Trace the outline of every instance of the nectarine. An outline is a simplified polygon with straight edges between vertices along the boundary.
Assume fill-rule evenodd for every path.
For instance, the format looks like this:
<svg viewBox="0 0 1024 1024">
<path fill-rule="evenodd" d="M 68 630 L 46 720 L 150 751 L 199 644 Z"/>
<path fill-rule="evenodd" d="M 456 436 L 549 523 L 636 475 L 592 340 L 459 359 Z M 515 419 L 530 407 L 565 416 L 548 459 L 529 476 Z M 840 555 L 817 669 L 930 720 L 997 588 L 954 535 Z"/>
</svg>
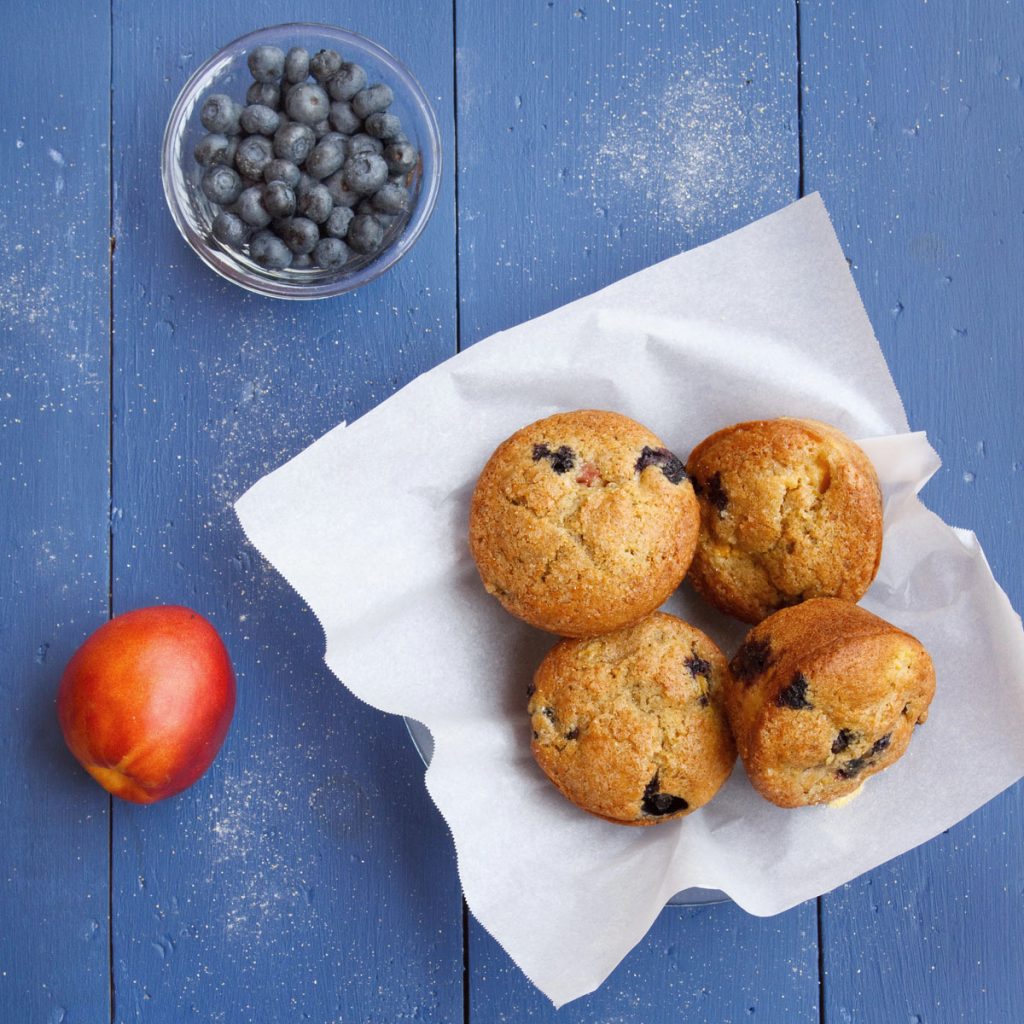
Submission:
<svg viewBox="0 0 1024 1024">
<path fill-rule="evenodd" d="M 194 610 L 179 606 L 157 606 L 134 610 L 116 617 L 90 635 L 69 661 L 61 681 L 57 701 L 60 724 L 69 749 L 91 775 L 109 792 L 136 803 L 150 803 L 174 795 L 194 783 L 212 763 L 227 733 L 235 706 L 235 678 L 226 648 L 214 627 Z"/>
</svg>

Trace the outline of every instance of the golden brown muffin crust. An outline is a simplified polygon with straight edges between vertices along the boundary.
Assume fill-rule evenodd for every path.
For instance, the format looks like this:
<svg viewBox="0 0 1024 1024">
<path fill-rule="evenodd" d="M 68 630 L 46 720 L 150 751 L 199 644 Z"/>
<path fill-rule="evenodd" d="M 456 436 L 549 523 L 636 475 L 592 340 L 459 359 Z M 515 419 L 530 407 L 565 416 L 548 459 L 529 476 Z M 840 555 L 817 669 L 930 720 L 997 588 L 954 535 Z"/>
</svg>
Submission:
<svg viewBox="0 0 1024 1024">
<path fill-rule="evenodd" d="M 832 801 L 855 791 L 865 779 L 898 761 L 908 747 L 915 725 L 925 722 L 936 684 L 932 662 L 920 641 L 854 604 L 835 599 L 813 599 L 770 616 L 751 630 L 731 663 L 732 674 L 726 690 L 726 705 L 739 752 L 754 787 L 769 800 L 785 808 Z"/>
<path fill-rule="evenodd" d="M 591 813 L 620 824 L 647 825 L 688 814 L 709 801 L 728 777 L 735 760 L 735 749 L 723 708 L 723 693 L 729 670 L 725 656 L 704 633 L 673 616 L 658 612 L 632 626 L 595 638 L 562 641 L 551 650 L 537 670 L 529 701 L 535 759 L 566 798 Z"/>
<path fill-rule="evenodd" d="M 690 576 L 695 588 L 717 608 L 747 622 L 756 622 L 777 610 L 811 597 L 837 597 L 856 602 L 866 592 L 878 569 L 882 545 L 882 504 L 877 476 L 865 452 L 837 429 L 814 420 L 782 418 L 737 424 L 714 433 L 692 450 L 687 467 L 701 508 L 701 530 Z"/>
<path fill-rule="evenodd" d="M 500 445 L 483 469 L 473 496 L 470 517 L 470 548 L 485 586 L 511 613 L 540 628 L 566 636 L 595 635 L 635 622 L 658 607 L 680 585 L 692 558 L 700 520 L 696 501 L 682 464 L 647 428 L 618 413 L 584 410 L 551 416 L 525 427 Z"/>
</svg>

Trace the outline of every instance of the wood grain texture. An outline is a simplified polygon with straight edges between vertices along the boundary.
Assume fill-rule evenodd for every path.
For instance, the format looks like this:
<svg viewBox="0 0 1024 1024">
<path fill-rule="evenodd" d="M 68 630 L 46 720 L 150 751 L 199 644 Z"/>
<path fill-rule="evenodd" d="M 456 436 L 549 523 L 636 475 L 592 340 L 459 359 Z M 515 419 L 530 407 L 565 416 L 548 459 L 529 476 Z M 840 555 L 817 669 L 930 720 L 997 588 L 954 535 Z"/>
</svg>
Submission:
<svg viewBox="0 0 1024 1024">
<path fill-rule="evenodd" d="M 496 18 L 490 4 L 457 3 L 461 340 L 464 345 L 577 298 L 630 273 L 741 226 L 788 203 L 798 196 L 795 24 L 792 7 L 671 0 L 574 5 L 534 0 Z"/>
<path fill-rule="evenodd" d="M 302 307 L 248 296 L 208 272 L 177 235 L 160 195 L 157 153 L 167 111 L 189 72 L 219 45 L 262 24 L 316 18 L 368 33 L 408 62 L 437 106 L 447 159 L 455 154 L 453 70 L 458 84 L 460 314 L 463 345 L 561 304 L 664 257 L 717 236 L 795 198 L 799 185 L 796 47 L 799 10 L 804 188 L 823 192 L 914 427 L 926 429 L 946 463 L 924 497 L 947 520 L 974 529 L 1016 607 L 1024 605 L 1024 566 L 1019 547 L 1024 426 L 1017 407 L 1024 366 L 1021 332 L 1024 29 L 1014 2 L 898 4 L 637 2 L 488 4 L 467 0 L 448 3 L 373 5 L 329 1 L 180 4 L 14 4 L 8 13 L 0 151 L 7 187 L 0 196 L 0 597 L 3 619 L 0 815 L 0 1021 L 89 1022 L 110 1020 L 109 899 L 112 895 L 116 1021 L 462 1021 L 462 918 L 450 838 L 422 788 L 422 771 L 400 722 L 360 706 L 323 667 L 319 627 L 288 587 L 251 553 L 229 509 L 242 490 L 341 419 L 354 419 L 456 347 L 455 175 L 449 158 L 436 214 L 413 254 L 357 295 Z M 1018 1022 L 1024 1014 L 1019 950 L 1024 946 L 1024 799 L 1018 786 L 941 837 L 823 898 L 824 1019 L 831 1024 Z M 106 618 L 112 584 L 114 611 L 165 600 L 193 604 L 221 628 L 239 673 L 239 710 L 227 745 L 207 777 L 179 798 L 150 808 L 116 805 L 110 863 L 108 799 L 65 753 L 52 706 L 60 670 L 78 643 Z M 754 920 L 732 906 L 667 911 L 599 992 L 557 1015 L 578 1022 L 818 1021 L 817 922 L 813 903 L 771 920 Z M 548 1021 L 556 1015 L 487 933 L 469 925 L 469 1021 Z M 109 217 L 114 216 L 114 388 L 109 392 Z M 59 38 L 61 74 L 40 78 L 38 66 Z M 108 192 L 111 85 L 114 105 L 114 205 Z M 107 465 L 113 404 L 113 509 Z M 108 578 L 109 530 L 114 529 L 114 580 Z"/>
<path fill-rule="evenodd" d="M 0 1019 L 15 1022 L 102 1021 L 108 1019 L 108 798 L 77 765 L 63 744 L 53 704 L 63 664 L 86 635 L 106 619 L 108 598 L 108 365 L 109 243 L 108 238 L 109 8 L 98 1 L 55 8 L 45 19 L 26 4 L 5 10 L 5 53 L 0 76 L 8 110 L 0 122 L 0 163 L 4 185 L 0 208 L 0 602 L 4 641 L 0 651 L 0 759 L 0 821 Z M 56 40 L 61 40 L 59 75 L 41 74 Z"/>
<path fill-rule="evenodd" d="M 806 187 L 821 190 L 852 263 L 855 277 L 915 429 L 926 429 L 945 466 L 924 492 L 925 501 L 949 522 L 976 530 L 999 581 L 1019 609 L 1024 597 L 1024 575 L 1018 538 L 1024 480 L 1024 422 L 1019 414 L 1024 348 L 1021 344 L 1024 196 L 1022 71 L 1024 48 L 1019 5 L 1000 2 L 836 6 L 801 0 Z M 823 901 L 826 1017 L 829 1021 L 890 1022 L 1018 1021 L 1024 1013 L 1020 952 L 1024 941 L 1023 853 L 1024 799 L 1019 785 L 934 841 L 842 888 Z"/>
<path fill-rule="evenodd" d="M 319 303 L 290 303 L 254 297 L 212 275 L 178 236 L 160 194 L 158 156 L 165 117 L 189 72 L 218 47 L 256 27 L 292 20 L 319 20 L 359 30 L 407 60 L 435 104 L 449 154 L 452 150 L 452 10 L 440 2 L 420 5 L 404 17 L 366 3 L 264 3 L 187 5 L 114 3 L 115 213 L 114 391 L 115 611 L 156 602 L 184 602 L 204 612 L 222 632 L 238 673 L 239 701 L 233 729 L 211 773 L 179 798 L 145 809 L 118 804 L 114 816 L 114 951 L 117 1021 L 454 1020 L 462 1017 L 461 903 L 449 839 L 422 786 L 422 771 L 400 720 L 384 717 L 354 700 L 323 666 L 321 631 L 293 592 L 256 556 L 241 535 L 230 505 L 252 482 L 343 419 L 352 419 L 455 350 L 454 174 L 447 170 L 437 211 L 412 254 L 380 280 L 351 295 Z"/>
<path fill-rule="evenodd" d="M 739 3 L 527 4 L 516 16 L 495 17 L 492 7 L 464 0 L 457 5 L 461 339 L 464 345 L 595 290 L 608 282 L 742 225 L 797 198 L 799 178 L 794 10 Z M 649 934 L 597 993 L 572 1004 L 556 1016 L 569 1021 L 813 1021 L 818 1019 L 817 926 L 814 902 L 771 921 L 759 921 L 728 905 L 695 910 L 666 909 Z M 555 1013 L 481 927 L 470 922 L 470 1021 L 555 1020 Z"/>
</svg>

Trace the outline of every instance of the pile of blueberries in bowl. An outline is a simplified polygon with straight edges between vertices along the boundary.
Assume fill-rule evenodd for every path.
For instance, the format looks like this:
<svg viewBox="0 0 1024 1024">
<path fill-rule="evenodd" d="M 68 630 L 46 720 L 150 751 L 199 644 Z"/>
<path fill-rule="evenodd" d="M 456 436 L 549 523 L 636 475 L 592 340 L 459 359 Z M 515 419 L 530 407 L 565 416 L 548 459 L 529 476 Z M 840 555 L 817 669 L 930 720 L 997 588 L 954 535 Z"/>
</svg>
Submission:
<svg viewBox="0 0 1024 1024">
<path fill-rule="evenodd" d="M 281 297 L 315 298 L 347 291 L 376 276 L 403 255 L 423 228 L 437 194 L 440 154 L 436 122 L 428 102 L 412 76 L 388 54 L 367 39 L 324 26 L 297 25 L 265 29 L 230 44 L 193 75 L 172 111 L 164 143 L 164 185 L 171 211 L 186 240 L 219 273 L 252 290 Z M 329 43 L 318 48 L 302 45 L 310 36 Z"/>
</svg>

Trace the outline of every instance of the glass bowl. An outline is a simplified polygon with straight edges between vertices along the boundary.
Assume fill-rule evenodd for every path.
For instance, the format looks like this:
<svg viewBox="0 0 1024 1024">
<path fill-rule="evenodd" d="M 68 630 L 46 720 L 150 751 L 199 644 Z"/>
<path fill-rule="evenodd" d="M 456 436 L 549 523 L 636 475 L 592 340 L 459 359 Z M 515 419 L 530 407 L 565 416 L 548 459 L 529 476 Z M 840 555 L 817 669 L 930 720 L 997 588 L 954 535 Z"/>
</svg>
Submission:
<svg viewBox="0 0 1024 1024">
<path fill-rule="evenodd" d="M 292 23 L 262 29 L 233 40 L 198 68 L 186 82 L 173 107 L 165 130 L 161 158 L 162 183 L 169 209 L 182 236 L 206 264 L 223 277 L 244 288 L 266 296 L 289 299 L 320 299 L 352 291 L 381 275 L 408 252 L 425 227 L 435 205 L 441 174 L 441 141 L 436 116 L 419 83 L 399 61 L 381 46 L 358 34 L 322 24 Z M 383 82 L 391 87 L 395 98 L 390 110 L 400 117 L 404 131 L 421 156 L 418 165 L 409 173 L 410 211 L 388 226 L 381 249 L 371 256 L 356 256 L 337 271 L 314 269 L 263 270 L 244 253 L 221 243 L 212 235 L 212 222 L 219 209 L 208 201 L 199 186 L 204 169 L 193 158 L 193 148 L 206 132 L 199 119 L 199 108 L 209 93 L 224 92 L 244 106 L 246 90 L 252 81 L 246 57 L 255 45 L 274 44 L 286 51 L 293 46 L 303 46 L 312 54 L 325 47 L 337 50 L 344 59 L 365 67 L 370 83 Z"/>
</svg>

